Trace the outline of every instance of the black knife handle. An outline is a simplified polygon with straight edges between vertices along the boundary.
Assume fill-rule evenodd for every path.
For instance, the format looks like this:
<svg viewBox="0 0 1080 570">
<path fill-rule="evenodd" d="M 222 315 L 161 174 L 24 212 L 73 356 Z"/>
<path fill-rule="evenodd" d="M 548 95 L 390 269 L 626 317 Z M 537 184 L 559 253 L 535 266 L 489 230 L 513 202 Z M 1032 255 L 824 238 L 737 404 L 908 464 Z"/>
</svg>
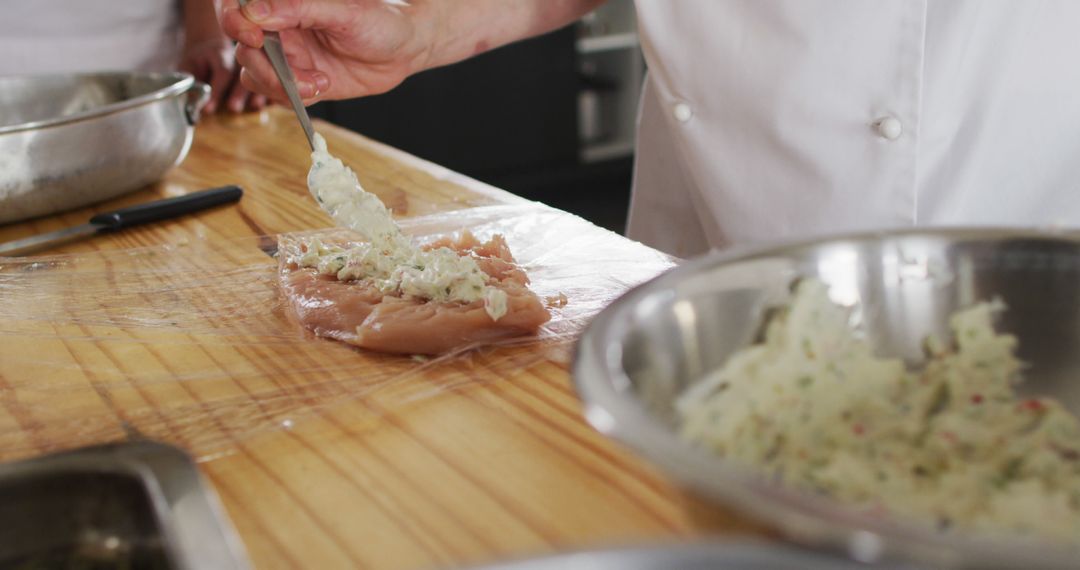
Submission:
<svg viewBox="0 0 1080 570">
<path fill-rule="evenodd" d="M 239 200 L 243 193 L 242 189 L 234 184 L 137 205 L 95 215 L 89 220 L 91 224 L 98 224 L 109 230 L 117 230 L 137 225 L 171 218 Z"/>
</svg>

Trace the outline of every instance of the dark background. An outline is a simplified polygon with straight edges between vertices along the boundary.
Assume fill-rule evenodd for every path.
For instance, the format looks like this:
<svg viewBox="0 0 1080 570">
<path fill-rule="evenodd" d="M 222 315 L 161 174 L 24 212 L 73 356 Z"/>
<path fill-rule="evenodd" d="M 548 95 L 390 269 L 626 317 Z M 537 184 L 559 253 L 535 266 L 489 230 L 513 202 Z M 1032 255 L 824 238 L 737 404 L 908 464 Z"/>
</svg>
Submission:
<svg viewBox="0 0 1080 570">
<path fill-rule="evenodd" d="M 621 233 L 625 223 L 631 180 L 632 156 L 588 163 L 581 161 L 578 128 L 578 95 L 582 87 L 579 57 L 575 49 L 576 29 L 571 26 L 543 36 L 507 46 L 463 62 L 415 75 L 387 94 L 352 100 L 321 103 L 311 108 L 312 114 L 418 156 L 526 198 L 533 199 L 580 215 L 599 225 Z"/>
</svg>

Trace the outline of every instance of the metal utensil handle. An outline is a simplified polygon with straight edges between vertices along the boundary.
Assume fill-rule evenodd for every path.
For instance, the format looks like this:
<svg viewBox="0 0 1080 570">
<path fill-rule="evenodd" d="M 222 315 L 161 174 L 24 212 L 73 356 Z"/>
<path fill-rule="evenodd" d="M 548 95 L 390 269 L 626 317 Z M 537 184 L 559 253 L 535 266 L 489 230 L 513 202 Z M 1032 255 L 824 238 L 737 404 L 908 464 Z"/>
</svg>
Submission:
<svg viewBox="0 0 1080 570">
<path fill-rule="evenodd" d="M 304 105 L 296 87 L 296 79 L 287 62 L 281 42 L 279 33 L 271 31 L 264 31 L 263 50 L 267 55 L 298 119 L 304 131 L 312 150 L 315 149 L 314 137 L 315 133 Z M 250 0 L 239 0 L 240 6 L 246 6 Z"/>
<path fill-rule="evenodd" d="M 264 32 L 264 49 L 295 112 L 307 137 L 310 146 L 313 151 L 315 147 L 314 138 L 314 131 L 304 105 L 298 91 L 294 74 L 288 64 L 284 53 L 279 34 L 275 32 Z"/>
<path fill-rule="evenodd" d="M 93 224 L 100 224 L 110 230 L 116 230 L 150 222 L 167 219 L 198 211 L 218 205 L 234 202 L 240 199 L 243 193 L 241 187 L 230 185 L 138 205 L 98 214 L 88 220 Z"/>
</svg>

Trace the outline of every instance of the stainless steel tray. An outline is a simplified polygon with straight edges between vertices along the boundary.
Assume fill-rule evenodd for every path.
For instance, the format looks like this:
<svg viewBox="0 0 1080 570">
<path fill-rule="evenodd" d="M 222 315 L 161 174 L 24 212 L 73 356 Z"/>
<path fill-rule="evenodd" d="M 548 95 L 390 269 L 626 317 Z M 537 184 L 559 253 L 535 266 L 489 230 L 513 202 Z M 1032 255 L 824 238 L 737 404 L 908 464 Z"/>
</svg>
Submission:
<svg viewBox="0 0 1080 570">
<path fill-rule="evenodd" d="M 920 361 L 922 340 L 929 334 L 948 335 L 947 319 L 956 309 L 999 296 L 1008 306 L 999 327 L 1019 337 L 1019 356 L 1027 363 L 1025 392 L 1055 397 L 1076 414 L 1080 410 L 1080 236 L 1007 229 L 941 229 L 859 234 L 714 254 L 687 263 L 635 289 L 604 310 L 588 327 L 578 344 L 572 372 L 589 421 L 602 432 L 629 445 L 705 501 L 733 506 L 767 521 L 801 543 L 842 547 L 861 560 L 881 559 L 894 555 L 943 567 L 1041 567 L 1072 568 L 1078 565 L 1080 545 L 1049 543 L 1005 533 L 939 532 L 911 521 L 870 515 L 828 499 L 782 488 L 755 471 L 684 443 L 678 436 L 672 404 L 675 397 L 709 371 L 721 366 L 732 352 L 752 342 L 768 309 L 784 301 L 795 278 L 815 277 L 828 284 L 834 300 L 853 306 L 862 331 L 880 354 Z"/>
<path fill-rule="evenodd" d="M 0 466 L 0 568 L 79 568 L 244 569 L 249 567 L 241 545 L 213 493 L 203 482 L 193 462 L 182 452 L 170 446 L 145 442 L 83 449 Z"/>
<path fill-rule="evenodd" d="M 185 73 L 113 73 L 0 77 L 0 224 L 80 207 L 136 190 L 160 179 L 168 169 L 182 161 L 190 147 L 199 112 L 209 97 L 209 87 Z"/>
<path fill-rule="evenodd" d="M 867 565 L 824 554 L 787 546 L 751 543 L 727 543 L 720 542 L 601 550 L 569 553 L 501 563 L 483 567 L 476 570 L 861 570 L 869 570 Z M 899 566 L 873 566 L 880 570 L 900 570 Z"/>
</svg>

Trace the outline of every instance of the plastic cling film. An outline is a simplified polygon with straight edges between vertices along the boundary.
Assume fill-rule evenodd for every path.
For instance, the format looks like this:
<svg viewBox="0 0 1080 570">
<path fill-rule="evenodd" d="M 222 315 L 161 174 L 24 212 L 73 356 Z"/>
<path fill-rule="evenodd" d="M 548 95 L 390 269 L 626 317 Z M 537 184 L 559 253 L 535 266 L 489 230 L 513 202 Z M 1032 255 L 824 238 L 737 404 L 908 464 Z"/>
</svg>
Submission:
<svg viewBox="0 0 1080 570">
<path fill-rule="evenodd" d="M 491 345 L 466 347 L 435 358 L 384 355 L 313 336 L 291 318 L 277 286 L 276 236 L 69 255 L 0 259 L 0 461 L 103 442 L 145 437 L 177 444 L 204 460 L 222 455 L 254 435 L 294 428 L 304 418 L 341 403 L 376 398 L 383 409 L 410 405 L 483 382 L 498 381 L 542 361 L 566 364 L 574 341 L 590 318 L 627 289 L 672 267 L 676 260 L 561 211 L 531 204 L 474 208 L 403 220 L 402 230 L 424 242 L 468 229 L 482 239 L 501 233 L 531 280 L 530 288 L 548 303 L 553 318 L 535 336 L 514 338 Z M 332 229 L 307 233 L 326 237 L 343 231 Z"/>
</svg>

